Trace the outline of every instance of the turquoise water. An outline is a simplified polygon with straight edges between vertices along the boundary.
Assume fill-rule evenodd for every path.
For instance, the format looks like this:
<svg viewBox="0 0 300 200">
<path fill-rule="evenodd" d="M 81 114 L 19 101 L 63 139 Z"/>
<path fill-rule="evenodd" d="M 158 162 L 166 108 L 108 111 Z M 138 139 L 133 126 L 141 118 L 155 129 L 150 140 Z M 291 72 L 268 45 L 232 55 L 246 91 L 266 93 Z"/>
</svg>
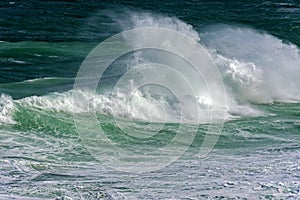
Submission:
<svg viewBox="0 0 300 200">
<path fill-rule="evenodd" d="M 0 5 L 0 68 L 0 199 L 300 199 L 300 72 L 300 4 L 296 1 L 210 1 L 169 1 L 165 2 L 93 1 L 79 2 L 57 1 L 3 1 Z M 225 123 L 217 143 L 205 159 L 199 158 L 198 154 L 209 127 L 217 122 L 207 123 L 204 116 L 197 125 L 184 120 L 182 132 L 194 136 L 183 155 L 168 165 L 153 171 L 142 173 L 130 173 L 112 168 L 103 161 L 110 155 L 103 155 L 103 160 L 88 148 L 74 121 L 74 115 L 82 124 L 88 124 L 90 110 L 73 104 L 73 95 L 80 95 L 82 102 L 93 102 L 95 115 L 106 136 L 117 146 L 132 152 L 147 152 L 168 145 L 178 132 L 180 111 L 175 96 L 163 90 L 158 93 L 146 89 L 132 97 L 130 91 L 117 93 L 106 92 L 130 69 L 135 69 L 140 77 L 146 77 L 148 72 L 135 67 L 151 58 L 151 52 L 134 52 L 112 64 L 111 68 L 104 73 L 95 96 L 83 91 L 73 90 L 73 84 L 82 62 L 92 49 L 105 39 L 124 30 L 145 27 L 161 27 L 175 30 L 185 34 L 197 41 L 208 53 L 220 72 L 224 83 L 226 98 Z M 205 96 L 200 96 L 200 107 L 204 113 L 210 105 Z M 116 119 L 135 133 L 144 137 L 134 137 L 118 126 Z M 147 38 L 137 38 L 135 43 L 147 42 Z M 160 60 L 167 62 L 170 55 L 164 55 Z M 180 84 L 179 80 L 170 78 L 169 82 Z M 115 159 L 119 152 L 112 152 L 111 159 Z M 92 134 L 92 129 L 86 129 L 86 135 Z M 186 105 L 192 114 L 195 108 Z M 185 144 L 178 143 L 178 148 Z"/>
</svg>

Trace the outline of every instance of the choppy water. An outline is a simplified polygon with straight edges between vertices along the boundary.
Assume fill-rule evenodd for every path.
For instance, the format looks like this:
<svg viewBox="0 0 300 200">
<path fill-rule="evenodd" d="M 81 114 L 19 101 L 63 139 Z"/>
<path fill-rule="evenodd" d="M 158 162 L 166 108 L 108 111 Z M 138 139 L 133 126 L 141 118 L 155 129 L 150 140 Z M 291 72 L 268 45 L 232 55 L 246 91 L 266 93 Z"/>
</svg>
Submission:
<svg viewBox="0 0 300 200">
<path fill-rule="evenodd" d="M 91 1 L 79 2 L 57 1 L 2 1 L 0 5 L 0 68 L 0 199 L 267 199 L 300 199 L 300 49 L 300 4 L 296 1 L 253 1 L 249 2 L 237 1 L 169 1 L 165 2 L 125 1 Z M 147 62 L 150 52 L 137 52 L 116 63 L 104 75 L 97 95 L 93 96 L 85 92 L 72 90 L 77 72 L 84 59 L 94 47 L 107 38 L 124 30 L 144 27 L 161 27 L 175 30 L 185 34 L 197 41 L 209 54 L 219 70 L 224 82 L 226 97 L 226 121 L 219 139 L 212 152 L 204 159 L 198 159 L 197 154 L 205 136 L 208 125 L 202 117 L 199 124 L 186 126 L 184 132 L 188 133 L 191 128 L 196 127 L 196 133 L 193 142 L 182 156 L 172 164 L 156 171 L 139 174 L 122 172 L 104 165 L 91 154 L 83 143 L 74 123 L 73 115 L 79 116 L 82 123 L 88 122 L 84 109 L 74 106 L 72 99 L 74 94 L 80 94 L 83 102 L 93 101 L 100 126 L 115 143 L 134 151 L 143 151 L 168 144 L 174 136 L 180 124 L 176 120 L 179 114 L 178 101 L 169 94 L 165 96 L 149 95 L 147 90 L 140 93 L 134 93 L 133 102 L 129 92 L 109 93 L 104 92 L 130 69 L 135 69 L 141 77 L 147 77 L 147 71 L 137 67 L 139 63 Z M 151 129 L 153 135 L 157 129 L 161 131 L 149 140 L 124 135 L 111 116 L 116 115 L 124 120 L 124 124 L 137 132 Z M 200 96 L 199 103 L 204 112 L 211 105 L 205 95 Z M 137 37 L 136 43 L 148 42 L 149 37 Z M 181 84 L 176 79 L 169 82 Z M 160 60 L 168 60 L 169 54 Z M 194 108 L 187 106 L 192 112 Z"/>
</svg>

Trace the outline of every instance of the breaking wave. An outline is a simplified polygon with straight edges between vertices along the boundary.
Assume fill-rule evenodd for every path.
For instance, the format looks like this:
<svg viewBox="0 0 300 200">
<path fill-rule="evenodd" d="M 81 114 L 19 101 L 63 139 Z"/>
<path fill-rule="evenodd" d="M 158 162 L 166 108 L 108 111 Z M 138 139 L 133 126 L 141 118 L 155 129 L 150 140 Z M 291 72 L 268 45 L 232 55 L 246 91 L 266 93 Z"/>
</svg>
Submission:
<svg viewBox="0 0 300 200">
<path fill-rule="evenodd" d="M 267 33 L 262 32 L 246 27 L 242 27 L 226 25 L 217 25 L 206 27 L 198 33 L 191 25 L 185 23 L 174 17 L 166 17 L 149 13 L 127 13 L 129 20 L 126 20 L 122 17 L 115 15 L 113 17 L 120 25 L 124 30 L 132 28 L 153 27 L 160 27 L 172 29 L 187 35 L 200 43 L 210 53 L 222 76 L 226 90 L 227 108 L 227 119 L 243 116 L 255 116 L 264 114 L 254 106 L 260 104 L 272 103 L 277 101 L 284 102 L 300 102 L 300 52 L 298 47 L 292 44 L 283 42 L 283 41 Z M 14 100 L 8 95 L 2 94 L 0 98 L 0 124 L 7 123 L 12 124 L 16 122 L 13 119 L 13 112 L 16 108 L 15 105 L 59 112 L 75 113 L 88 112 L 92 110 L 107 115 L 115 114 L 120 117 L 137 119 L 145 121 L 158 122 L 166 121 L 166 116 L 169 121 L 178 121 L 180 114 L 180 104 L 172 94 L 153 95 L 146 90 L 144 91 L 125 92 L 119 91 L 112 93 L 105 93 L 93 95 L 86 92 L 72 90 L 62 93 L 53 93 L 43 96 L 32 96 L 23 98 L 18 100 Z M 211 99 L 205 95 L 196 97 L 198 103 L 203 115 L 202 118 L 205 123 L 205 117 L 211 106 Z M 142 54 L 136 53 L 126 66 L 131 69 L 146 61 Z M 73 104 L 72 97 L 73 93 L 78 93 L 82 98 L 82 102 L 94 102 L 92 107 L 77 106 Z M 144 37 L 138 37 L 136 42 L 146 42 L 138 40 L 148 40 Z M 141 69 L 139 75 L 146 76 Z"/>
</svg>

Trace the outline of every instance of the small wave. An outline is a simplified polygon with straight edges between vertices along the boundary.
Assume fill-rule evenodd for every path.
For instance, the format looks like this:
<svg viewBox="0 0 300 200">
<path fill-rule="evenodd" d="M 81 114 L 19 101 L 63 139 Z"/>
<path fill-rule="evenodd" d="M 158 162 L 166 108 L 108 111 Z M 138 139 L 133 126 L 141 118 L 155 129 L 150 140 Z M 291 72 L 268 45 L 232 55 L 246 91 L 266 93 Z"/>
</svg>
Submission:
<svg viewBox="0 0 300 200">
<path fill-rule="evenodd" d="M 66 80 L 74 80 L 73 78 L 69 78 L 53 77 L 43 77 L 45 78 L 41 78 L 29 79 L 22 82 L 27 83 L 25 82 L 30 83 L 35 82 L 50 81 L 58 81 L 63 80 L 61 81 Z"/>
<path fill-rule="evenodd" d="M 25 64 L 26 62 L 25 61 L 17 60 L 13 58 L 10 58 L 6 60 L 13 63 L 21 64 Z"/>
</svg>

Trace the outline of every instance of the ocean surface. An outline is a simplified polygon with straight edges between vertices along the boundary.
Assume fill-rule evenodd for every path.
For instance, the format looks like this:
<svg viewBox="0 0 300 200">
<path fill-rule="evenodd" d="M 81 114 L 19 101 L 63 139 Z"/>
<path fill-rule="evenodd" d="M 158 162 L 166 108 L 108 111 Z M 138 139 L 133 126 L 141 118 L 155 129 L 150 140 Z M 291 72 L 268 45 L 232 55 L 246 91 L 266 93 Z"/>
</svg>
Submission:
<svg viewBox="0 0 300 200">
<path fill-rule="evenodd" d="M 0 199 L 209 199 L 300 199 L 300 2 L 295 0 L 277 1 L 206 0 L 130 1 L 123 0 L 111 1 L 4 1 L 0 3 Z M 226 98 L 221 133 L 211 152 L 203 159 L 198 154 L 210 126 L 220 123 L 218 119 L 207 122 L 205 113 L 214 105 L 210 101 L 219 102 L 223 99 L 209 99 L 204 91 L 197 96 L 197 105 L 190 103 L 184 105 L 190 115 L 198 108 L 203 114 L 197 122 L 181 117 L 180 103 L 176 96 L 164 89 L 146 88 L 133 94 L 130 90 L 111 92 L 116 82 L 130 71 L 139 78 L 149 77 L 149 71 L 143 68 L 143 63 L 149 63 L 151 52 L 135 51 L 113 63 L 111 68 L 103 74 L 95 94 L 73 88 L 77 73 L 84 60 L 95 47 L 108 38 L 125 30 L 148 27 L 167 28 L 186 35 L 196 41 L 208 54 L 221 76 Z M 147 153 L 167 145 L 178 135 L 191 134 L 193 138 L 187 147 L 181 147 L 186 143 L 178 143 L 178 149 L 185 151 L 167 164 L 139 174 L 143 166 L 135 165 L 136 173 L 124 169 L 121 161 L 119 170 L 106 163 L 113 163 L 119 154 L 115 152 L 93 154 L 85 139 L 94 135 L 89 127 L 89 113 L 94 113 L 99 125 L 112 143 L 120 149 L 135 153 Z M 163 76 L 164 70 L 153 65 L 158 78 L 166 79 L 167 83 L 180 87 L 185 82 L 170 76 Z M 73 96 L 79 96 L 82 103 L 93 101 L 93 110 L 73 103 Z M 147 36 L 135 38 L 135 43 L 154 42 Z M 167 54 L 159 59 L 165 63 L 176 59 Z M 76 122 L 88 125 L 80 134 Z M 200 87 L 202 80 L 194 81 L 192 87 Z M 106 149 L 105 145 L 99 145 L 98 149 Z M 203 77 L 208 81 L 212 77 Z"/>
</svg>

